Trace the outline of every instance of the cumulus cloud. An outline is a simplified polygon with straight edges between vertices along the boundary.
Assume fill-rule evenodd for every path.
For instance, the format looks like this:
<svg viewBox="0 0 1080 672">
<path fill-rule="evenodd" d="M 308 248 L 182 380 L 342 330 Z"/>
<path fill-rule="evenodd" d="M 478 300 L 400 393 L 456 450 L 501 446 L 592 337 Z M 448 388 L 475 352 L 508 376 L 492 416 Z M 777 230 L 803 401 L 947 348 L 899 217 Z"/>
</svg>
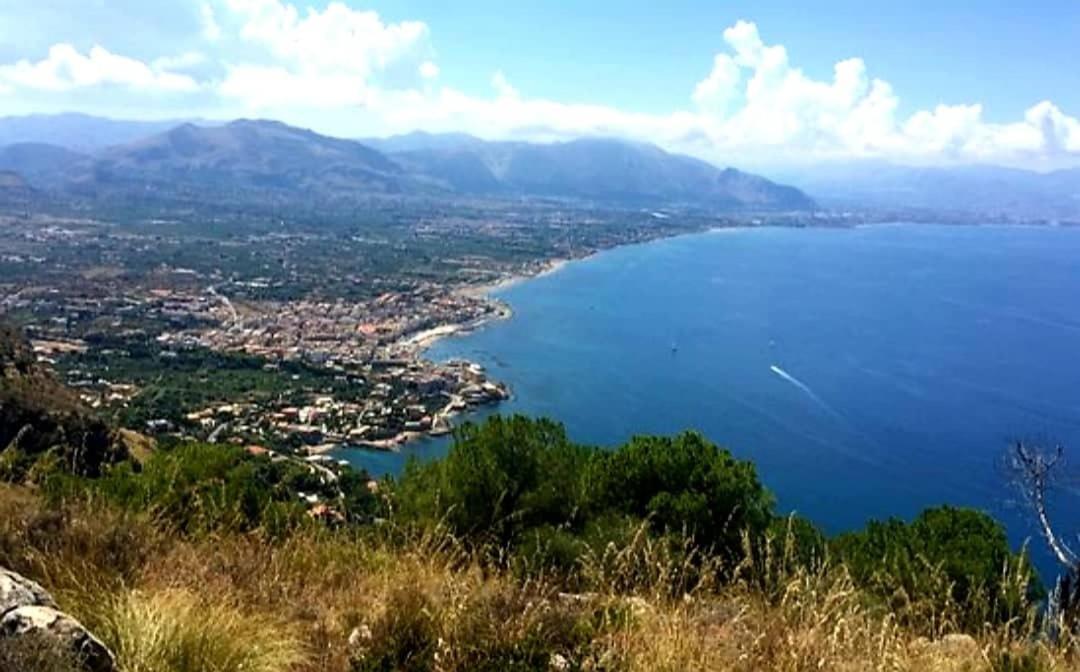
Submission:
<svg viewBox="0 0 1080 672">
<path fill-rule="evenodd" d="M 419 75 L 426 80 L 436 79 L 440 73 L 440 68 L 433 61 L 424 61 L 419 67 Z"/>
<path fill-rule="evenodd" d="M 585 135 L 619 136 L 648 141 L 723 163 L 792 163 L 834 158 L 882 158 L 913 162 L 993 162 L 1020 165 L 1080 164 L 1080 121 L 1049 101 L 1038 102 L 1012 123 L 989 123 L 979 103 L 944 104 L 902 116 L 899 94 L 886 80 L 871 76 L 867 63 L 856 57 L 839 60 L 828 77 L 812 77 L 795 64 L 784 45 L 767 43 L 755 23 L 740 20 L 723 31 L 721 48 L 703 68 L 700 80 L 668 114 L 640 113 L 607 105 L 539 99 L 515 87 L 501 70 L 494 70 L 489 95 L 468 94 L 446 84 L 432 46 L 429 27 L 421 21 L 386 22 L 377 12 L 354 9 L 337 0 L 320 9 L 302 8 L 285 0 L 202 0 L 192 8 L 201 28 L 197 50 L 145 61 L 112 53 L 99 45 L 84 54 L 68 43 L 55 44 L 43 60 L 0 65 L 0 93 L 17 95 L 20 90 L 59 92 L 102 85 L 122 85 L 136 92 L 191 94 L 193 114 L 208 103 L 213 109 L 273 116 L 344 136 L 426 129 L 465 131 L 488 137 L 543 139 L 562 139 Z"/>
<path fill-rule="evenodd" d="M 791 163 L 826 159 L 883 158 L 914 162 L 997 162 L 1029 166 L 1056 157 L 1080 163 L 1080 122 L 1046 101 L 1029 108 L 1022 120 L 1004 125 L 987 122 L 980 104 L 942 105 L 901 117 L 899 96 L 887 81 L 871 77 L 862 58 L 850 58 L 837 62 L 829 79 L 814 79 L 792 63 L 785 47 L 764 42 L 755 23 L 740 21 L 722 32 L 726 49 L 714 56 L 711 69 L 690 93 L 691 106 L 665 115 L 641 114 L 602 105 L 578 104 L 531 98 L 513 86 L 501 70 L 492 77 L 493 97 L 473 97 L 447 87 L 429 93 L 383 91 L 369 100 L 371 112 L 392 121 L 391 131 L 420 127 L 436 130 L 466 130 L 489 136 L 558 139 L 593 134 L 638 138 L 721 162 Z"/>
<path fill-rule="evenodd" d="M 355 10 L 340 2 L 332 2 L 324 10 L 308 9 L 303 15 L 296 6 L 277 0 L 226 0 L 226 7 L 231 16 L 240 21 L 239 35 L 242 40 L 261 47 L 274 59 L 273 64 L 246 64 L 230 67 L 221 88 L 223 95 L 240 98 L 247 104 L 262 105 L 278 98 L 296 98 L 315 106 L 360 104 L 369 96 L 368 89 L 383 79 L 394 79 L 404 71 L 414 79 L 433 79 L 439 74 L 437 65 L 427 59 L 429 30 L 425 23 L 414 21 L 386 24 L 376 12 Z M 257 92 L 258 87 L 269 82 L 280 89 L 270 95 Z"/>
<path fill-rule="evenodd" d="M 333 72 L 297 72 L 281 66 L 237 65 L 227 67 L 227 74 L 217 89 L 222 96 L 238 101 L 252 110 L 268 110 L 300 106 L 308 109 L 363 106 L 369 99 L 371 92 L 362 81 L 347 73 Z"/>
<path fill-rule="evenodd" d="M 498 97 L 502 99 L 515 99 L 519 97 L 518 91 L 511 85 L 505 75 L 501 70 L 497 70 L 492 77 L 491 84 Z"/>
<path fill-rule="evenodd" d="M 714 59 L 713 68 L 709 75 L 696 85 L 692 98 L 695 103 L 705 112 L 721 117 L 725 116 L 738 97 L 738 88 L 742 75 L 741 69 L 734 59 L 729 54 L 717 54 Z"/>
<path fill-rule="evenodd" d="M 200 5 L 200 17 L 202 28 L 202 36 L 207 40 L 211 42 L 216 42 L 222 37 L 222 30 L 217 20 L 215 11 L 213 7 L 208 1 L 204 0 Z"/>
<path fill-rule="evenodd" d="M 191 51 L 175 56 L 161 57 L 154 60 L 151 64 L 152 69 L 160 71 L 179 71 L 181 72 L 192 69 L 207 63 L 208 57 L 200 52 Z"/>
<path fill-rule="evenodd" d="M 57 92 L 102 85 L 120 85 L 144 91 L 163 92 L 193 92 L 199 88 L 195 80 L 187 75 L 176 73 L 161 64 L 149 65 L 139 60 L 115 54 L 100 46 L 93 46 L 85 56 L 70 44 L 60 43 L 51 47 L 46 58 L 36 62 L 24 59 L 13 64 L 0 66 L 0 84 L 13 88 L 23 88 Z"/>
<path fill-rule="evenodd" d="M 788 161 L 800 156 L 811 158 L 881 157 L 917 161 L 992 161 L 1024 163 L 1038 157 L 1076 153 L 1080 144 L 1080 124 L 1051 103 L 1045 101 L 1029 109 L 1022 120 L 1011 124 L 995 124 L 985 121 L 981 104 L 942 105 L 901 118 L 898 114 L 900 100 L 888 82 L 868 76 L 866 63 L 855 57 L 836 63 L 831 80 L 815 80 L 790 63 L 786 48 L 764 43 L 755 24 L 741 20 L 722 34 L 729 51 L 716 55 L 713 70 L 697 86 L 693 98 L 710 145 L 719 150 L 750 151 Z"/>
</svg>

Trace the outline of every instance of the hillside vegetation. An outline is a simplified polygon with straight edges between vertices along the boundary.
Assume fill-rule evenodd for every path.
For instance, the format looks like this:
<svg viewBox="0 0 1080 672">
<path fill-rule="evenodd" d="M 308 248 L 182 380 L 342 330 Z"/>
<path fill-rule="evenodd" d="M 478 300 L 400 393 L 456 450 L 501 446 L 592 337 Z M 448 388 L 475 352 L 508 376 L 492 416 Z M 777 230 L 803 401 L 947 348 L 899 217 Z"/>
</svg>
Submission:
<svg viewBox="0 0 1080 672">
<path fill-rule="evenodd" d="M 46 469 L 62 469 L 74 474 L 89 476 L 101 475 L 104 465 L 121 461 L 127 456 L 127 450 L 119 435 L 83 407 L 76 394 L 56 380 L 51 372 L 39 365 L 31 348 L 14 329 L 0 324 L 0 479 L 21 480 L 30 477 L 35 467 Z"/>
<path fill-rule="evenodd" d="M 409 466 L 400 479 L 372 483 L 363 474 L 345 470 L 334 482 L 292 462 L 251 455 L 237 447 L 188 443 L 159 448 L 138 463 L 119 456 L 90 471 L 39 457 L 30 470 L 7 472 L 0 488 L 0 564 L 38 581 L 111 648 L 124 672 L 459 670 L 963 670 L 1020 671 L 1076 669 L 1080 652 L 1068 624 L 1046 622 L 1040 600 L 1046 595 L 1022 551 L 1010 548 L 1001 525 L 978 511 L 939 506 L 910 521 L 880 521 L 838 538 L 826 538 L 808 520 L 779 516 L 754 467 L 692 431 L 672 437 L 639 437 L 607 451 L 571 443 L 558 423 L 521 417 L 498 418 L 460 428 L 446 459 Z M 0 640 L 0 669 L 70 670 L 74 664 L 50 649 Z M 312 517 L 299 493 L 318 492 L 340 517 Z M 24 350 L 4 353 L 7 369 L 33 369 Z M 4 377 L 9 406 L 35 398 L 14 393 Z"/>
</svg>

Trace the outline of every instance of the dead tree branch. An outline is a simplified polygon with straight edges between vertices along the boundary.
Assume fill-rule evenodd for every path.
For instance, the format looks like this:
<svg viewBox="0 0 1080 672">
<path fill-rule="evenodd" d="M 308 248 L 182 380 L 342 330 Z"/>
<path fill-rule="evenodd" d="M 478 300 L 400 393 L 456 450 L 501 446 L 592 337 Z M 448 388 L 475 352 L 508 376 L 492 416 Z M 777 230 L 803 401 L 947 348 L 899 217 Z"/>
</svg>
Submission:
<svg viewBox="0 0 1080 672">
<path fill-rule="evenodd" d="M 1077 567 L 1080 557 L 1066 545 L 1055 531 L 1051 523 L 1046 504 L 1047 494 L 1056 470 L 1062 462 L 1064 449 L 1060 444 L 1049 450 L 1036 446 L 1029 445 L 1023 441 L 1016 441 L 1009 452 L 1007 463 L 1014 476 L 1017 485 L 1034 510 L 1043 536 L 1057 560 L 1066 568 L 1070 570 Z"/>
</svg>

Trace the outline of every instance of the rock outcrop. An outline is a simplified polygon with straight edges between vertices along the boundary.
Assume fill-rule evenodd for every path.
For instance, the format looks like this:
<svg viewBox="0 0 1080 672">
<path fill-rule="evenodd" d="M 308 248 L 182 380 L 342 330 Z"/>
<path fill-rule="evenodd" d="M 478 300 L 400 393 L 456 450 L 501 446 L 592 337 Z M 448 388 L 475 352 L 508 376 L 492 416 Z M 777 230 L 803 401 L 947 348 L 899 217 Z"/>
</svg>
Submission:
<svg viewBox="0 0 1080 672">
<path fill-rule="evenodd" d="M 54 600 L 42 586 L 14 572 L 0 568 L 0 644 L 7 638 L 37 637 L 54 643 L 61 649 L 72 654 L 88 672 L 115 672 L 116 666 L 114 655 L 106 646 L 75 619 L 59 610 Z"/>
<path fill-rule="evenodd" d="M 57 606 L 48 593 L 38 584 L 16 573 L 0 568 L 0 618 L 16 608 L 27 606 L 42 606 L 56 608 Z"/>
</svg>

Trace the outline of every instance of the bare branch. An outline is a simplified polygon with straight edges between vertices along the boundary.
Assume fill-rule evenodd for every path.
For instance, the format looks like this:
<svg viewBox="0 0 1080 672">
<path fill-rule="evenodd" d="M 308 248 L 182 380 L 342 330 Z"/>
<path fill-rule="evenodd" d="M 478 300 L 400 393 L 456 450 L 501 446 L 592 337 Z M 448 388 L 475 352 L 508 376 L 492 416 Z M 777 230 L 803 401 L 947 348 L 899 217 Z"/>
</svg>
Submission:
<svg viewBox="0 0 1080 672">
<path fill-rule="evenodd" d="M 1046 496 L 1055 472 L 1064 457 L 1064 448 L 1059 444 L 1049 451 L 1044 450 L 1037 446 L 1030 446 L 1021 441 L 1016 441 L 1013 445 L 1008 458 L 1008 465 L 1012 472 L 1019 488 L 1034 510 L 1043 536 L 1057 560 L 1068 569 L 1076 567 L 1080 559 L 1056 534 L 1050 521 L 1046 504 Z"/>
</svg>

